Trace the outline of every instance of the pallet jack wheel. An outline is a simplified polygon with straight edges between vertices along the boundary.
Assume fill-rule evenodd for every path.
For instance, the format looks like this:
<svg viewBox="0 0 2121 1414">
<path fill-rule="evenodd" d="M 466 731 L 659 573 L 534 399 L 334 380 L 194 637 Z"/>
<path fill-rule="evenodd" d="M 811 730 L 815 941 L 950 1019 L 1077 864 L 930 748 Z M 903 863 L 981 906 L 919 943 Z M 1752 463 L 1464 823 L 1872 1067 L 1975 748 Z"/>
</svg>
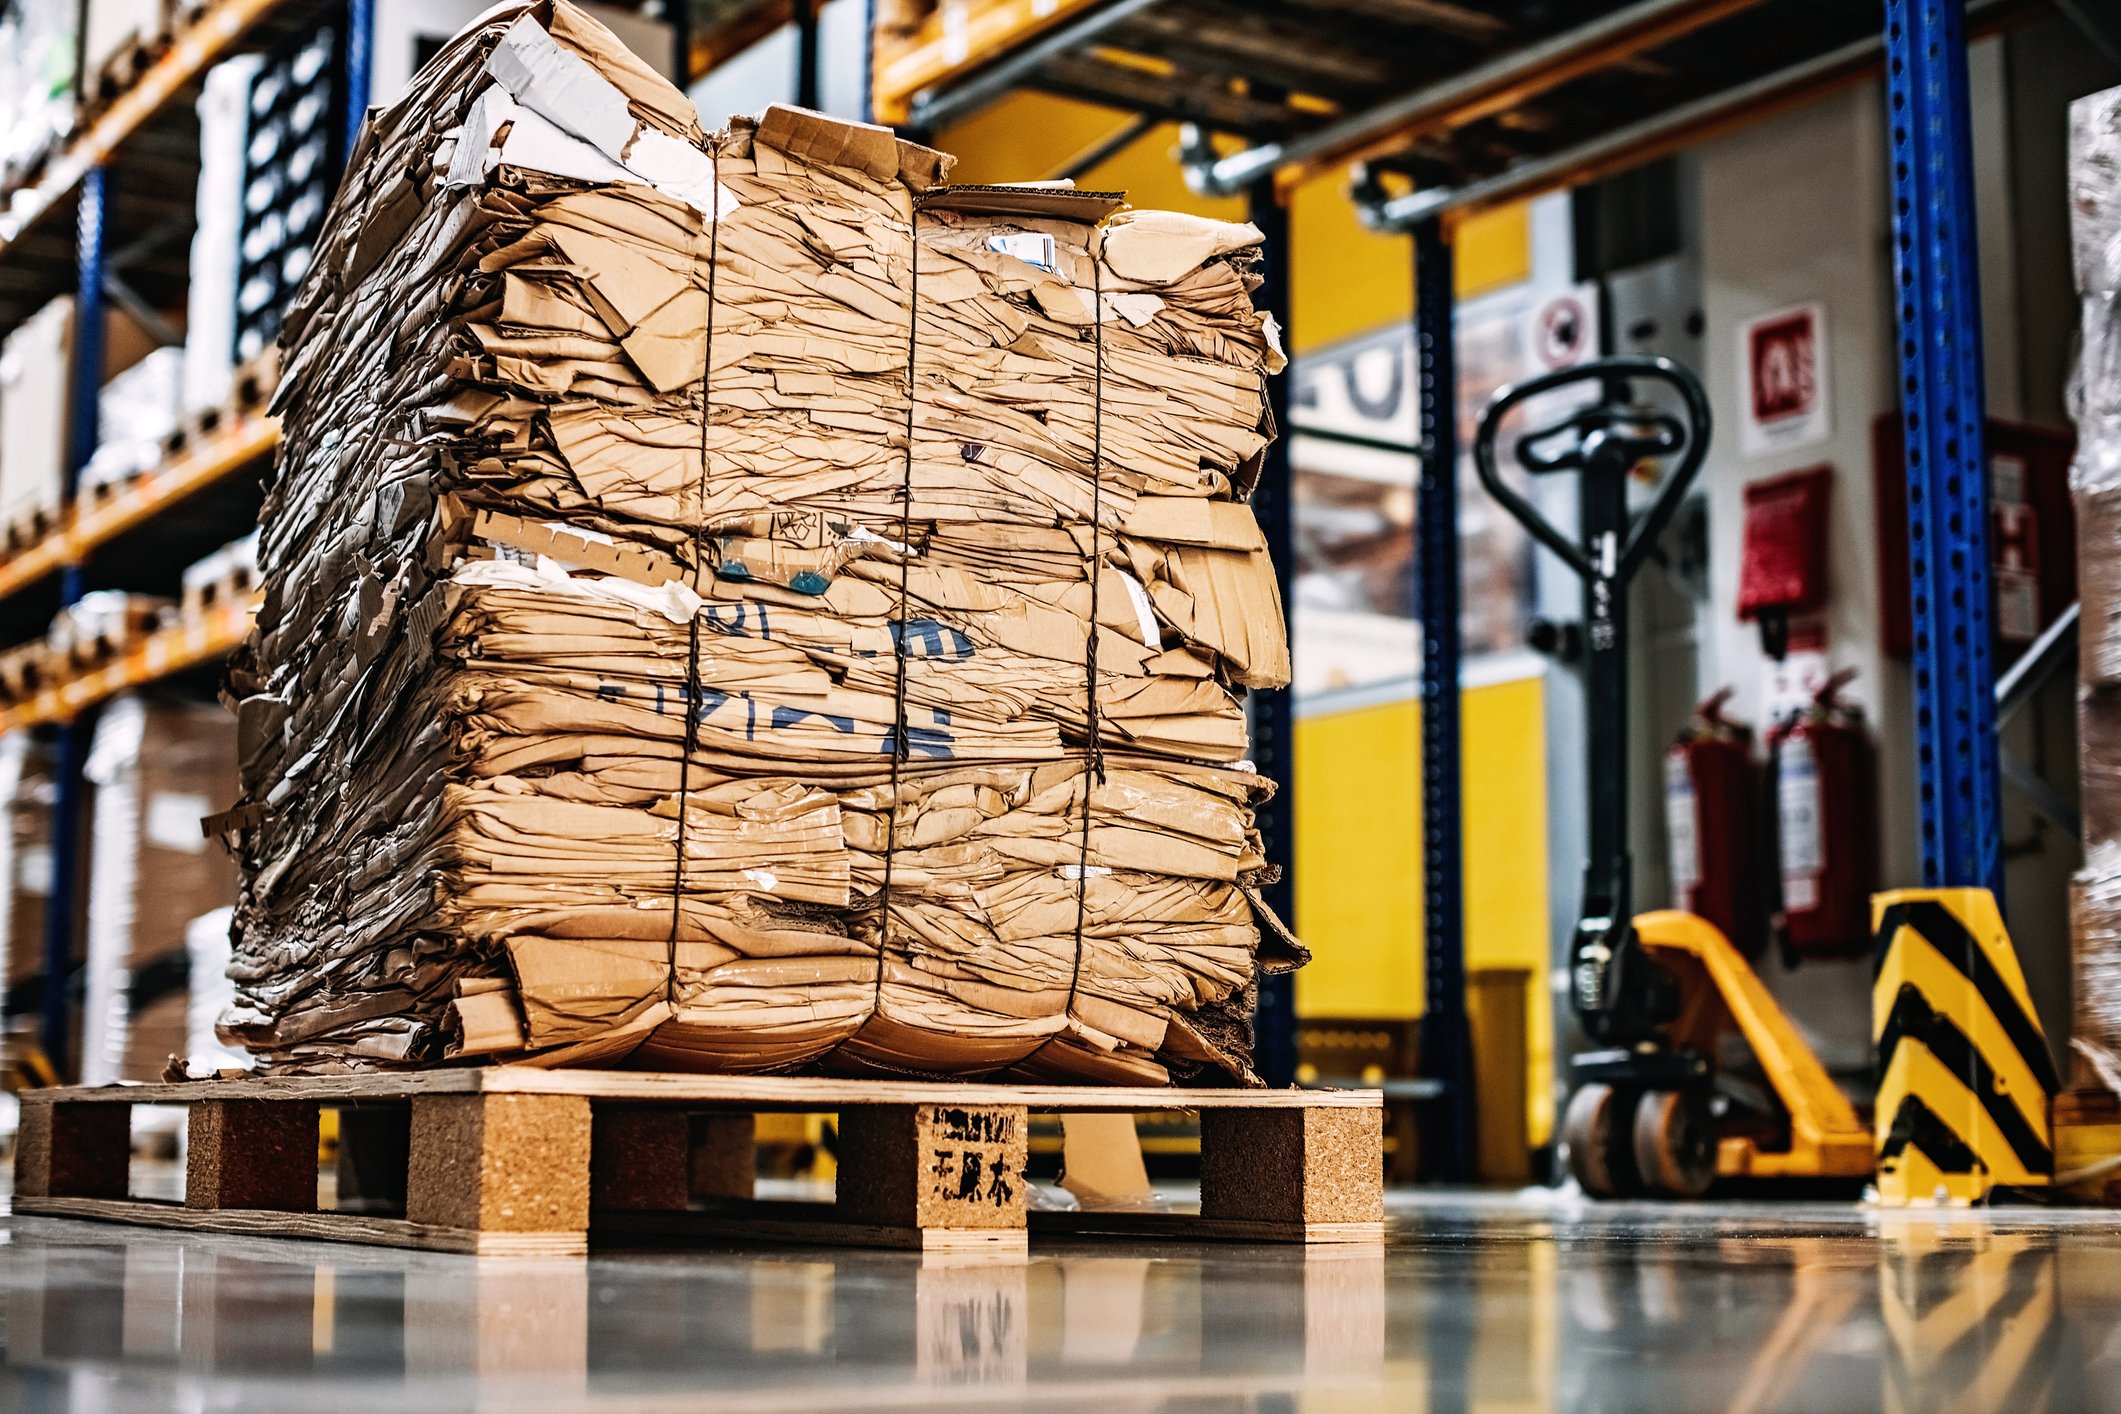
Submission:
<svg viewBox="0 0 2121 1414">
<path fill-rule="evenodd" d="M 1647 1189 L 1674 1198 L 1697 1198 L 1707 1191 L 1716 1177 L 1718 1134 L 1708 1095 L 1697 1091 L 1651 1091 L 1642 1095 L 1634 1108 L 1632 1128 L 1633 1159 Z"/>
<path fill-rule="evenodd" d="M 1570 1171 L 1587 1196 L 1604 1199 L 1632 1196 L 1640 1187 L 1630 1126 L 1631 1098 L 1607 1084 L 1591 1083 L 1579 1087 L 1566 1108 L 1563 1125 Z"/>
</svg>

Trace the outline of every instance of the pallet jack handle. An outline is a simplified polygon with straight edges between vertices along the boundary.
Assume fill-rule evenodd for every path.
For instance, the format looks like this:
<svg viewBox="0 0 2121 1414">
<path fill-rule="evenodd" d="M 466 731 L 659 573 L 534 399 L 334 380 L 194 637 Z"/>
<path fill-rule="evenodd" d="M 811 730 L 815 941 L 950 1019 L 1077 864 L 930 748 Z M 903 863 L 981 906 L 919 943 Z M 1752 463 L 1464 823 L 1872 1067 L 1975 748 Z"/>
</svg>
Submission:
<svg viewBox="0 0 2121 1414">
<path fill-rule="evenodd" d="M 1586 642 L 1585 699 L 1590 732 L 1586 764 L 1588 845 L 1581 914 L 1570 948 L 1571 1001 L 1588 1034 L 1603 1044 L 1627 1046 L 1652 1041 L 1675 1012 L 1677 996 L 1668 979 L 1645 961 L 1632 927 L 1632 863 L 1627 845 L 1627 584 L 1666 528 L 1706 457 L 1712 420 L 1705 392 L 1695 376 L 1662 357 L 1625 356 L 1597 360 L 1511 385 L 1489 402 L 1473 443 L 1479 478 L 1504 509 L 1584 580 Z M 1576 538 L 1563 533 L 1499 475 L 1496 452 L 1502 420 L 1514 410 L 1542 394 L 1593 383 L 1601 396 L 1553 423 L 1526 432 L 1515 444 L 1517 462 L 1533 475 L 1578 474 L 1580 524 Z M 1645 459 L 1677 457 L 1646 515 L 1629 526 L 1626 480 Z M 1637 396 L 1637 383 L 1662 383 L 1676 392 L 1686 414 L 1680 417 Z"/>
<path fill-rule="evenodd" d="M 1524 528 L 1584 578 L 1630 579 L 1670 521 L 1705 460 L 1713 421 L 1705 390 L 1693 373 L 1662 357 L 1616 355 L 1508 385 L 1490 401 L 1482 418 L 1473 446 L 1476 469 L 1485 488 Z M 1517 461 L 1530 473 L 1574 472 L 1625 476 L 1642 459 L 1680 455 L 1680 462 L 1666 477 L 1655 502 L 1611 561 L 1595 562 L 1588 550 L 1570 539 L 1500 476 L 1494 457 L 1502 418 L 1531 398 L 1591 380 L 1601 384 L 1602 397 L 1551 426 L 1524 434 L 1516 446 Z M 1636 400 L 1632 385 L 1637 378 L 1661 382 L 1676 390 L 1686 409 L 1685 420 Z M 1550 453 L 1540 450 L 1573 432 L 1574 439 Z"/>
</svg>

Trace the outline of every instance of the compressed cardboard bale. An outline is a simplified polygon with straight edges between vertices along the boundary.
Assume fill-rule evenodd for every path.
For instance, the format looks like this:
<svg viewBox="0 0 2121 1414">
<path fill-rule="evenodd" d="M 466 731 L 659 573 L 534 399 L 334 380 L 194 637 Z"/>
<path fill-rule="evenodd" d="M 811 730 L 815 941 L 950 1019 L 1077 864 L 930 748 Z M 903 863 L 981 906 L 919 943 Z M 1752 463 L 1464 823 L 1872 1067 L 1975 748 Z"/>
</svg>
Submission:
<svg viewBox="0 0 2121 1414">
<path fill-rule="evenodd" d="M 1252 811 L 1271 787 L 1247 763 L 1242 692 L 1288 681 L 1279 593 L 1246 497 L 1269 436 L 1264 377 L 1282 365 L 1273 326 L 1251 306 L 1259 234 L 1250 227 L 1124 210 L 1110 193 L 943 186 L 949 158 L 878 129 L 778 107 L 709 135 L 685 101 L 574 7 L 504 7 L 448 45 L 365 130 L 284 333 L 283 442 L 260 530 L 265 605 L 230 674 L 246 799 L 230 820 L 243 870 L 225 1032 L 282 1069 L 418 1063 L 446 1055 L 714 1070 L 791 1069 L 1162 1081 L 1177 1073 L 1249 1080 L 1249 1042 L 1221 1018 L 1263 965 L 1255 890 L 1267 877 Z M 1292 966 L 1298 950 L 1277 930 L 1266 964 Z"/>
</svg>

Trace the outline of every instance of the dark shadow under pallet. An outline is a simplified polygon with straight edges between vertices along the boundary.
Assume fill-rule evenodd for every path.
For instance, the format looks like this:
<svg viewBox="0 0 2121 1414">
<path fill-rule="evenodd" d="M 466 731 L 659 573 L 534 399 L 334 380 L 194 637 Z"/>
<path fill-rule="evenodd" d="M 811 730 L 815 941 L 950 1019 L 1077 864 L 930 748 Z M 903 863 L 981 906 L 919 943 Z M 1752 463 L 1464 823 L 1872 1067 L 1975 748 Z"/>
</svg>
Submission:
<svg viewBox="0 0 2121 1414">
<path fill-rule="evenodd" d="M 305 1238 L 486 1255 L 578 1256 L 593 1237 L 632 1244 L 740 1240 L 957 1252 L 1022 1253 L 1030 1236 L 1369 1244 L 1382 1241 L 1381 1093 L 1374 1091 L 1193 1090 L 727 1076 L 495 1067 L 380 1075 L 240 1079 L 25 1092 L 15 1173 L 15 1212 L 213 1232 Z M 1030 1113 L 1138 1113 L 1196 1111 L 1201 1127 L 1201 1212 L 1031 1212 L 1025 1177 Z M 329 1107 L 403 1125 L 402 1217 L 316 1209 L 319 1113 Z M 753 1115 L 770 1112 L 833 1112 L 839 1121 L 839 1175 L 835 1203 L 766 1203 L 753 1198 Z M 188 1107 L 187 1196 L 179 1203 L 129 1197 L 130 1111 L 134 1103 Z"/>
</svg>

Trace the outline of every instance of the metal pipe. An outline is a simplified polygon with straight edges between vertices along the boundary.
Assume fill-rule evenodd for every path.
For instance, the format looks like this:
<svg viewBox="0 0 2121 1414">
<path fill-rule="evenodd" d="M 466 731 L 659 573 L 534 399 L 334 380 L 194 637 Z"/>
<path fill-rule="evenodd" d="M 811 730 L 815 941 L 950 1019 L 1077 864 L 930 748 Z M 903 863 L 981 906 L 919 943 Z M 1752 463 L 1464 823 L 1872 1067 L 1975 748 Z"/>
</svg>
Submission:
<svg viewBox="0 0 2121 1414">
<path fill-rule="evenodd" d="M 1855 73 L 1880 61 L 1885 50 L 1882 38 L 1861 39 L 1814 58 L 1652 116 L 1548 156 L 1520 162 L 1490 177 L 1455 188 L 1432 188 L 1386 198 L 1380 186 L 1359 176 L 1354 194 L 1363 224 L 1379 232 L 1404 233 L 1427 220 L 1472 207 L 1483 207 L 1559 189 L 1587 172 L 1610 173 L 1632 153 L 1654 148 L 1729 119 L 1745 111 Z M 2019 0 L 1977 0 L 1968 6 L 1968 23 L 1998 15 Z"/>
<path fill-rule="evenodd" d="M 1455 348 L 1455 278 L 1452 246 L 1440 222 L 1430 222 L 1414 231 L 1416 295 L 1415 315 L 1421 442 L 1416 515 L 1416 611 L 1422 643 L 1420 732 L 1425 1004 L 1420 1041 L 1422 1073 L 1444 1084 L 1423 1145 L 1430 1175 L 1451 1183 L 1474 1177 L 1476 1142 L 1463 925 L 1462 767 L 1460 725 L 1460 603 L 1462 590 L 1458 522 L 1458 379 Z"/>
<path fill-rule="evenodd" d="M 911 105 L 909 126 L 931 132 L 948 122 L 1000 98 L 1018 86 L 1023 79 L 1053 57 L 1090 42 L 1160 0 L 1115 0 L 1110 4 L 1054 30 L 943 93 L 918 96 Z"/>
<path fill-rule="evenodd" d="M 345 107 L 343 152 L 349 155 L 353 152 L 366 117 L 371 91 L 374 0 L 348 0 L 343 52 L 344 96 Z"/>
<path fill-rule="evenodd" d="M 2076 649 L 2081 613 L 2081 605 L 2073 601 L 2012 664 L 1996 682 L 1994 690 L 1997 729 L 2007 725 L 2061 665 L 2071 660 Z"/>
<path fill-rule="evenodd" d="M 794 0 L 794 15 L 796 39 L 795 105 L 802 108 L 816 110 L 820 108 L 820 85 L 819 0 Z"/>
<path fill-rule="evenodd" d="M 1293 686 L 1258 692 L 1251 697 L 1252 754 L 1257 769 L 1275 784 L 1274 795 L 1257 808 L 1266 862 L 1279 868 L 1279 879 L 1261 890 L 1268 907 L 1293 926 L 1295 919 L 1295 775 Z M 1297 576 L 1290 446 L 1284 435 L 1268 446 L 1252 500 L 1281 592 L 1284 623 L 1290 627 L 1294 652 L 1294 589 Z M 1255 1024 L 1254 1066 L 1268 1086 L 1284 1087 L 1294 1083 L 1299 1058 L 1292 975 L 1261 977 Z M 1289 212 L 1270 179 L 1256 184 L 1249 193 L 1249 217 L 1262 233 L 1262 265 L 1265 281 L 1258 298 L 1278 324 L 1287 347 L 1292 259 Z M 1291 373 L 1286 369 L 1267 380 L 1268 402 L 1275 427 L 1289 427 Z"/>
<path fill-rule="evenodd" d="M 1323 160 L 1393 135 L 1477 117 L 1531 93 L 1546 91 L 1576 75 L 1587 61 L 1611 62 L 1605 51 L 1626 46 L 1644 30 L 1652 31 L 1630 53 L 1750 8 L 1762 0 L 1640 0 L 1636 4 L 1500 56 L 1471 70 L 1287 141 L 1263 145 L 1186 168 L 1187 183 L 1202 195 L 1228 196 L 1281 167 Z"/>
<path fill-rule="evenodd" d="M 69 410 L 64 489 L 69 502 L 73 499 L 81 472 L 95 452 L 100 435 L 99 403 L 104 359 L 107 217 L 110 194 L 108 171 L 100 165 L 85 173 L 79 190 L 76 239 L 77 283 L 69 357 Z M 71 722 L 60 729 L 57 743 L 50 880 L 45 919 L 41 1040 L 46 1056 L 61 1073 L 66 1071 L 71 1015 L 69 982 L 74 970 L 74 923 L 82 797 L 84 793 L 85 729 Z M 80 566 L 69 565 L 61 578 L 61 607 L 80 600 L 86 583 Z"/>
</svg>

